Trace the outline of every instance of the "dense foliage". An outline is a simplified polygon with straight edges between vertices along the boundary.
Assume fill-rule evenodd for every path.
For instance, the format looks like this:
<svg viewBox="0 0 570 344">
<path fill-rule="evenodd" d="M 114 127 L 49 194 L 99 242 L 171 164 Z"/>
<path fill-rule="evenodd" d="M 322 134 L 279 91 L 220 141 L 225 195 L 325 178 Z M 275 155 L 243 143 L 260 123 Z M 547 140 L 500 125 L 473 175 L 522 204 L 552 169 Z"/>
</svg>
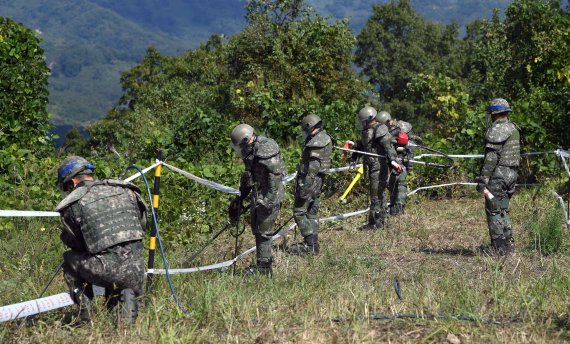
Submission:
<svg viewBox="0 0 570 344">
<path fill-rule="evenodd" d="M 373 14 L 358 38 L 356 61 L 363 68 L 362 72 L 380 91 L 380 99 L 385 107 L 397 117 L 412 121 L 431 145 L 453 152 L 471 153 L 480 152 L 485 123 L 485 107 L 492 98 L 503 97 L 510 102 L 514 110 L 512 118 L 522 129 L 524 151 L 552 150 L 559 146 L 567 147 L 570 143 L 567 128 L 570 124 L 569 83 L 567 62 L 570 55 L 568 34 L 570 15 L 560 1 L 551 0 L 537 1 L 519 0 L 509 6 L 503 19 L 496 12 L 492 20 L 478 20 L 468 25 L 466 38 L 458 39 L 456 28 L 428 22 L 415 14 L 407 0 L 375 6 Z M 548 170 L 552 171 L 552 159 L 534 159 L 525 162 L 523 176 L 532 178 Z M 471 176 L 476 170 L 472 164 L 467 170 Z"/>
<path fill-rule="evenodd" d="M 50 102 L 48 109 L 53 115 L 52 122 L 59 126 L 84 126 L 103 117 L 116 102 L 121 93 L 119 74 L 140 63 L 146 49 L 152 44 L 164 55 L 178 55 L 190 47 L 194 48 L 206 41 L 211 34 L 232 35 L 242 31 L 246 23 L 245 0 L 162 0 L 126 0 L 120 1 L 100 0 L 50 1 L 49 5 L 40 0 L 15 1 L 0 1 L 0 15 L 22 22 L 27 26 L 40 32 L 43 38 L 42 46 L 46 53 L 47 63 L 52 73 L 49 84 Z M 427 18 L 440 22 L 449 23 L 453 17 L 460 24 L 465 24 L 476 18 L 489 17 L 495 7 L 504 9 L 512 0 L 490 0 L 483 2 L 475 0 L 439 0 L 421 1 L 412 1 L 413 8 Z M 359 32 L 370 15 L 372 5 L 387 0 L 361 0 L 348 2 L 341 0 L 311 0 L 306 2 L 323 16 L 330 16 L 336 20 L 347 19 L 353 33 Z"/>
<path fill-rule="evenodd" d="M 0 127 L 0 189 L 4 191 L 0 205 L 4 208 L 16 208 L 23 209 L 42 204 L 42 198 L 47 195 L 46 189 L 41 187 L 39 181 L 46 182 L 41 176 L 41 159 L 51 153 L 51 139 L 48 135 L 48 131 L 51 127 L 47 110 L 48 94 L 47 87 L 48 71 L 38 39 L 33 31 L 7 18 L 0 17 L 0 112 L 2 116 Z"/>
<path fill-rule="evenodd" d="M 214 35 L 199 47 L 177 56 L 165 56 L 153 47 L 147 49 L 143 62 L 121 75 L 123 94 L 106 117 L 88 127 L 91 137 L 88 142 L 75 130 L 68 134 L 61 153 L 85 155 L 97 164 L 99 177 L 116 177 L 127 164 L 149 165 L 154 159 L 156 149 L 162 149 L 164 160 L 196 175 L 236 187 L 242 166 L 229 147 L 229 131 L 239 122 L 252 123 L 258 132 L 276 139 L 282 148 L 288 170 L 293 171 L 300 155 L 299 119 L 307 113 L 320 114 L 338 146 L 343 140 L 356 138 L 354 115 L 361 106 L 370 103 L 392 112 L 393 117 L 410 121 L 424 139 L 424 144 L 451 153 L 481 153 L 485 125 L 485 107 L 492 98 L 500 96 L 508 99 L 514 110 L 512 117 L 523 128 L 523 151 L 540 151 L 570 145 L 567 129 L 569 118 L 568 89 L 569 85 L 568 10 L 557 0 L 517 0 L 508 9 L 504 18 L 497 13 L 489 20 L 478 20 L 468 25 L 465 37 L 460 38 L 458 25 L 433 23 L 415 13 L 409 0 L 394 1 L 373 7 L 373 13 L 361 34 L 355 38 L 346 21 L 334 21 L 319 16 L 302 0 L 249 0 L 247 8 L 247 25 L 243 31 L 232 36 Z M 225 216 L 219 210 L 230 197 L 165 171 L 164 185 L 170 195 L 164 199 L 162 215 L 171 225 L 181 227 L 189 218 L 202 231 L 208 230 L 208 224 Z M 471 180 L 480 161 L 462 161 L 451 172 L 418 166 L 411 175 L 411 185 L 428 183 L 438 179 Z M 555 172 L 552 157 L 524 159 L 521 181 L 549 177 Z M 54 176 L 56 161 L 47 159 L 40 162 L 26 161 L 32 167 L 51 171 L 33 180 L 37 185 L 47 185 Z M 168 232 L 180 241 L 188 240 L 188 233 Z M 353 66 L 354 61 L 362 67 L 360 78 Z M 335 154 L 333 165 L 340 165 L 340 154 Z M 191 198 L 191 194 L 201 194 L 200 199 Z M 31 204 L 20 204 L 13 207 L 24 208 Z M 340 181 L 331 176 L 332 184 Z"/>
</svg>

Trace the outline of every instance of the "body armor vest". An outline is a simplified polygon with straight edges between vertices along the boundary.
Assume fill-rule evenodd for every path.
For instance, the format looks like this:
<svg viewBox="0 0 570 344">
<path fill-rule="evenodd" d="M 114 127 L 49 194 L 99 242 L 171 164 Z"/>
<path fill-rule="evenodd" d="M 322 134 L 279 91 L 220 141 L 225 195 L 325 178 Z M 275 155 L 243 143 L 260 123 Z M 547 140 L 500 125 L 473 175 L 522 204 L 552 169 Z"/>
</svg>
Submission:
<svg viewBox="0 0 570 344">
<path fill-rule="evenodd" d="M 395 125 L 390 127 L 390 133 L 393 137 L 393 145 L 400 162 L 404 162 L 408 159 L 411 159 L 412 152 L 409 146 L 402 146 L 398 144 L 396 139 L 399 133 L 404 133 L 408 135 L 408 139 L 413 142 L 411 139 L 412 133 L 412 125 L 407 122 L 399 120 Z M 405 163 L 408 165 L 409 167 L 409 163 Z"/>
<path fill-rule="evenodd" d="M 78 188 L 67 197 L 56 209 L 60 210 L 77 202 L 80 210 L 75 220 L 79 224 L 88 252 L 94 254 L 102 251 L 107 248 L 124 242 L 142 239 L 144 234 L 141 225 L 141 210 L 138 205 L 136 197 L 133 193 L 136 186 L 120 181 L 105 180 L 87 184 Z"/>
<path fill-rule="evenodd" d="M 265 204 L 268 206 L 274 206 L 281 203 L 284 198 L 284 189 L 282 181 L 282 177 L 286 175 L 286 170 L 277 144 L 274 140 L 260 136 L 259 135 L 255 143 L 253 158 L 245 161 L 246 167 L 246 171 L 250 171 L 254 192 L 253 196 L 256 201 L 265 199 L 270 200 L 270 204 Z"/>
<path fill-rule="evenodd" d="M 518 167 L 520 163 L 520 133 L 516 125 L 510 121 L 496 121 L 487 131 L 485 137 L 486 147 L 495 150 L 498 155 L 498 159 L 497 166 Z"/>
<path fill-rule="evenodd" d="M 317 174 L 317 173 L 324 174 L 328 173 L 331 165 L 332 145 L 332 141 L 329 135 L 323 129 L 307 141 L 303 150 L 301 161 L 301 166 L 298 172 L 302 174 L 312 173 Z M 311 164 L 311 160 L 318 160 L 318 164 Z M 314 171 L 311 169 L 317 169 Z"/>
</svg>

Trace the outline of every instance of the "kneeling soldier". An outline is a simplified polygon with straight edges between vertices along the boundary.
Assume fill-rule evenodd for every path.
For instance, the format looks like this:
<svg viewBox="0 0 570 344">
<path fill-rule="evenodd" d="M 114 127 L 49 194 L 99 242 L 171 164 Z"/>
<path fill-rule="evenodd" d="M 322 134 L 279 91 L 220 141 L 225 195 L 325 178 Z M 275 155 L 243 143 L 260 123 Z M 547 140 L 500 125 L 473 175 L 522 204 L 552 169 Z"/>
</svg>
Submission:
<svg viewBox="0 0 570 344">
<path fill-rule="evenodd" d="M 113 308 L 119 304 L 119 320 L 130 324 L 137 318 L 138 312 L 137 298 L 142 294 L 144 275 L 143 246 L 142 241 L 146 224 L 147 208 L 141 197 L 139 188 L 133 184 L 117 180 L 94 180 L 94 166 L 82 157 L 72 156 L 64 160 L 58 169 L 58 186 L 64 192 L 72 192 L 57 206 L 56 211 L 61 212 L 63 227 L 60 238 L 71 250 L 64 253 L 64 277 L 69 287 L 72 298 L 79 306 L 79 318 L 83 321 L 90 321 L 90 305 L 93 297 L 92 284 L 105 287 L 108 308 Z"/>
</svg>

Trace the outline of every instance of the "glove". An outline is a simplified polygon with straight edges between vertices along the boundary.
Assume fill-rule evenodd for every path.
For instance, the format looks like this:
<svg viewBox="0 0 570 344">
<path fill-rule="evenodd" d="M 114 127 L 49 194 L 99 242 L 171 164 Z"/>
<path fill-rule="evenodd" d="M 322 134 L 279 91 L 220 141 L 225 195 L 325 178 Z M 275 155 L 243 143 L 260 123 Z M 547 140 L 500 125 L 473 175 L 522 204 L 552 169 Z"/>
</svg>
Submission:
<svg viewBox="0 0 570 344">
<path fill-rule="evenodd" d="M 391 161 L 391 166 L 392 166 L 394 171 L 398 174 L 400 174 L 402 171 L 402 169 L 400 165 L 395 161 Z"/>
<path fill-rule="evenodd" d="M 488 177 L 477 176 L 475 179 L 475 181 L 477 184 L 476 188 L 477 192 L 483 192 L 488 182 Z"/>
<path fill-rule="evenodd" d="M 234 223 L 238 221 L 241 214 L 242 203 L 242 199 L 239 196 L 235 198 L 231 202 L 228 209 L 229 219 L 230 223 Z"/>
</svg>

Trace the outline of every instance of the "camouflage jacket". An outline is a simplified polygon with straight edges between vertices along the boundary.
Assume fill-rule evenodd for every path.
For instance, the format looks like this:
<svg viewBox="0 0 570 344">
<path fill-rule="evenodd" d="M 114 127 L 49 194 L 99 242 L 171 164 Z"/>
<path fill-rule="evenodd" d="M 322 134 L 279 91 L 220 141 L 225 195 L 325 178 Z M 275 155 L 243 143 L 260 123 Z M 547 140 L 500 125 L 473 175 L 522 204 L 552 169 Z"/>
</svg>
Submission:
<svg viewBox="0 0 570 344">
<path fill-rule="evenodd" d="M 495 121 L 487 130 L 485 136 L 485 153 L 484 162 L 479 176 L 487 178 L 491 176 L 497 166 L 502 166 L 515 168 L 519 166 L 520 160 L 520 133 L 518 127 L 508 119 Z"/>
<path fill-rule="evenodd" d="M 298 167 L 297 171 L 299 176 L 303 176 L 307 175 L 314 178 L 318 174 L 326 174 L 330 168 L 331 164 L 332 146 L 332 140 L 325 130 L 320 130 L 317 134 L 308 137 L 305 143 L 301 158 L 301 162 Z"/>
<path fill-rule="evenodd" d="M 362 130 L 360 141 L 357 142 L 356 146 L 356 150 L 359 150 L 380 155 L 389 161 L 396 160 L 396 152 L 392 144 L 393 137 L 389 132 L 388 127 L 384 124 L 377 123 L 369 128 Z M 365 159 L 375 158 L 376 157 L 368 156 Z"/>
<path fill-rule="evenodd" d="M 63 229 L 60 236 L 62 241 L 70 248 L 74 250 L 96 254 L 110 247 L 124 242 L 142 239 L 146 225 L 146 218 L 147 208 L 140 195 L 140 190 L 133 184 L 127 182 L 115 180 L 104 180 L 100 181 L 83 181 L 54 209 L 62 214 Z"/>
<path fill-rule="evenodd" d="M 282 203 L 284 196 L 284 187 L 281 179 L 286 175 L 286 170 L 284 164 L 278 145 L 274 140 L 261 136 L 257 136 L 253 148 L 253 152 L 250 157 L 243 160 L 245 165 L 245 171 L 242 175 L 240 182 L 240 191 L 242 199 L 246 197 L 253 191 L 252 200 L 256 206 L 261 205 L 267 208 L 273 208 L 278 206 Z"/>
</svg>

